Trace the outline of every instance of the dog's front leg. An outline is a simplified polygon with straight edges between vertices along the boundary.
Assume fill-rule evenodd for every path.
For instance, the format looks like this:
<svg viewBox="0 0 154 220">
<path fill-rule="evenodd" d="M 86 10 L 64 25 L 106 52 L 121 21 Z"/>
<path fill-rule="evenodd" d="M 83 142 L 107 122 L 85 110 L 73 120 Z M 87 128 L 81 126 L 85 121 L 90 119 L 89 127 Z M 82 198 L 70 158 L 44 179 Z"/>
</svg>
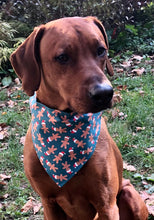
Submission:
<svg viewBox="0 0 154 220">
<path fill-rule="evenodd" d="M 44 198 L 43 200 L 42 198 L 42 202 L 44 210 L 44 220 L 68 220 L 67 216 L 66 215 L 59 205 L 58 205 L 56 201 L 49 199 Z"/>
<path fill-rule="evenodd" d="M 120 219 L 119 214 L 119 210 L 116 204 L 111 207 L 106 208 L 104 207 L 98 209 L 98 212 L 94 219 L 95 220 L 111 220 L 115 219 L 113 220 L 118 220 Z"/>
</svg>

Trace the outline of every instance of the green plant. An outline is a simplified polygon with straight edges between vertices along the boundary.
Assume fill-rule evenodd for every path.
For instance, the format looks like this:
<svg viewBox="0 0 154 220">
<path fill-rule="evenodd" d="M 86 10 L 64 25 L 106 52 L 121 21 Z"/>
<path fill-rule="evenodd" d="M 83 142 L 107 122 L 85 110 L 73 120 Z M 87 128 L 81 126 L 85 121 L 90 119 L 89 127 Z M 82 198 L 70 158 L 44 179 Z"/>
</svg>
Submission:
<svg viewBox="0 0 154 220">
<path fill-rule="evenodd" d="M 24 41 L 24 38 L 16 38 L 14 37 L 17 32 L 8 22 L 2 21 L 1 16 L 0 14 L 0 37 L 1 35 L 0 42 L 0 78 L 11 76 L 14 77 L 14 71 L 13 71 L 9 60 L 10 58 L 11 53 Z M 3 85 L 5 85 L 4 83 Z"/>
</svg>

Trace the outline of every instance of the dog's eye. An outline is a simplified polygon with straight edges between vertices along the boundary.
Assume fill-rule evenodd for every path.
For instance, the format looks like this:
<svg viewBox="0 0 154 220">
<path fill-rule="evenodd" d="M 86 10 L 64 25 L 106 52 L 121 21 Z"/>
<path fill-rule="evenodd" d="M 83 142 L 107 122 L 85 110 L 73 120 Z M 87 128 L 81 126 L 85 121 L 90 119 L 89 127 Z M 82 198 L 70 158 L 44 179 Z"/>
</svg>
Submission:
<svg viewBox="0 0 154 220">
<path fill-rule="evenodd" d="M 106 53 L 106 49 L 103 47 L 99 47 L 97 50 L 97 56 L 103 57 Z"/>
<path fill-rule="evenodd" d="M 55 60 L 59 62 L 61 64 L 66 64 L 68 62 L 69 58 L 69 56 L 68 55 L 63 53 L 64 54 L 58 55 L 60 56 L 55 57 Z"/>
</svg>

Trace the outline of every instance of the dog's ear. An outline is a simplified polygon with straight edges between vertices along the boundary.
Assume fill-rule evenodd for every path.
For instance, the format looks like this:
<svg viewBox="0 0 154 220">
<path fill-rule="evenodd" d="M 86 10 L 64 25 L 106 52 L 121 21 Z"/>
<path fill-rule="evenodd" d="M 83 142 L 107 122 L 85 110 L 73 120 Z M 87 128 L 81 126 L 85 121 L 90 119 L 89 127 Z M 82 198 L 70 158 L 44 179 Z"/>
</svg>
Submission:
<svg viewBox="0 0 154 220">
<path fill-rule="evenodd" d="M 106 46 L 107 46 L 107 47 L 109 51 L 109 47 L 107 35 L 104 27 L 100 21 L 95 17 L 90 16 L 86 18 L 89 20 L 92 20 L 94 23 L 100 30 L 104 38 Z M 113 68 L 108 57 L 107 56 L 106 63 L 107 71 L 110 76 L 113 76 L 114 74 Z"/>
<path fill-rule="evenodd" d="M 18 76 L 22 81 L 22 86 L 25 92 L 30 96 L 32 96 L 36 90 L 38 90 L 40 83 L 41 78 L 40 59 L 40 53 L 39 49 L 40 41 L 43 35 L 44 31 L 44 25 L 40 25 L 42 26 L 35 28 L 33 32 L 31 34 L 17 49 L 11 56 L 10 59 L 12 65 L 15 71 Z"/>
</svg>

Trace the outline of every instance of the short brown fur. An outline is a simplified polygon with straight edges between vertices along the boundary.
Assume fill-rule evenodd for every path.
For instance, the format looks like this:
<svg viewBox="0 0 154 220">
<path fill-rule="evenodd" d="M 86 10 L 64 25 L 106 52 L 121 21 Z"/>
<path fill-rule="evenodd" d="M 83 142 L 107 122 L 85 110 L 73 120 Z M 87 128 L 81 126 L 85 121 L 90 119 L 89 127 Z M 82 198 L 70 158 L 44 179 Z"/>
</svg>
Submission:
<svg viewBox="0 0 154 220">
<path fill-rule="evenodd" d="M 65 18 L 50 22 L 35 29 L 33 32 L 26 40 L 11 56 L 11 62 L 17 74 L 22 81 L 23 88 L 28 95 L 32 96 L 35 91 L 39 101 L 49 107 L 65 111 L 74 111 L 80 113 L 95 112 L 99 111 L 93 105 L 87 93 L 96 83 L 111 85 L 104 72 L 105 66 L 107 66 L 108 74 L 113 75 L 113 70 L 106 53 L 102 58 L 95 55 L 96 49 L 99 45 L 108 51 L 108 45 L 107 36 L 104 27 L 96 18 L 92 17 L 83 18 L 75 17 L 73 18 Z M 122 178 L 123 163 L 120 151 L 110 136 L 103 118 L 102 117 L 101 131 L 95 152 L 91 158 L 77 174 L 60 189 L 48 175 L 40 163 L 33 146 L 31 131 L 31 123 L 26 136 L 24 151 L 24 164 L 25 172 L 33 188 L 41 197 L 44 209 L 44 220 L 120 220 L 146 220 L 148 216 L 147 209 L 139 195 L 130 182 Z M 66 52 L 71 58 L 67 64 L 62 65 L 56 61 L 56 57 Z M 104 109 L 111 106 L 103 106 Z"/>
</svg>

